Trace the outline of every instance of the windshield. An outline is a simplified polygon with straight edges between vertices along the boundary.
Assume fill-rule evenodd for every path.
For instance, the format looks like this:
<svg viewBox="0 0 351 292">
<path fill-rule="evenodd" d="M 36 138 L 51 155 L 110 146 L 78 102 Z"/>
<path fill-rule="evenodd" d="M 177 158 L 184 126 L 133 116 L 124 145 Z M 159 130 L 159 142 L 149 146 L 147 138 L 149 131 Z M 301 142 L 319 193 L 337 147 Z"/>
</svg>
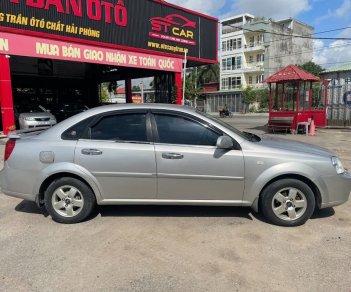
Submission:
<svg viewBox="0 0 351 292">
<path fill-rule="evenodd" d="M 24 104 L 17 106 L 17 109 L 19 113 L 37 113 L 44 112 L 44 111 L 41 107 L 37 105 L 27 104 Z"/>
<path fill-rule="evenodd" d="M 199 114 L 209 119 L 218 123 L 236 134 L 242 138 L 246 140 L 253 141 L 260 141 L 261 139 L 260 137 L 254 134 L 246 132 L 243 132 L 234 127 L 227 123 L 211 115 L 201 111 L 197 111 Z"/>
</svg>

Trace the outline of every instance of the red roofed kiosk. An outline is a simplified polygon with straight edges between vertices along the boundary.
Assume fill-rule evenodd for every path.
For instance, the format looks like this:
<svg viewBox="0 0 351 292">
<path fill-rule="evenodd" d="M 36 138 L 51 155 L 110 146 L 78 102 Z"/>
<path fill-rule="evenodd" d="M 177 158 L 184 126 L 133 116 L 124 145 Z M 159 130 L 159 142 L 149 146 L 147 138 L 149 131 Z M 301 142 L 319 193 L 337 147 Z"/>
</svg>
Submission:
<svg viewBox="0 0 351 292">
<path fill-rule="evenodd" d="M 321 83 L 320 79 L 312 74 L 294 65 L 289 65 L 264 80 L 269 86 L 269 116 L 268 125 L 273 131 L 278 129 L 289 130 L 293 132 L 298 129 L 298 125 L 308 125 L 312 119 L 317 127 L 326 127 L 326 108 L 327 86 Z"/>
</svg>

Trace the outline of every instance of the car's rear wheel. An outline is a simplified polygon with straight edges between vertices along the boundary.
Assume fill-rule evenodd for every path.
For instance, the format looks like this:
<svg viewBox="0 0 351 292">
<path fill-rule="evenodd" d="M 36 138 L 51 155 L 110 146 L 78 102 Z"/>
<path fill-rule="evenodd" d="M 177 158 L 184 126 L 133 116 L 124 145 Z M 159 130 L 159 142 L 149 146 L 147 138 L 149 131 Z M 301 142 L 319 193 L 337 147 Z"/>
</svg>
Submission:
<svg viewBox="0 0 351 292">
<path fill-rule="evenodd" d="M 271 223 L 282 226 L 298 226 L 303 224 L 310 218 L 314 211 L 315 207 L 315 197 L 310 187 L 305 183 L 296 179 L 283 179 L 274 182 L 266 187 L 261 194 L 261 210 L 266 219 Z"/>
<path fill-rule="evenodd" d="M 94 194 L 90 188 L 83 182 L 77 179 L 69 177 L 62 177 L 52 182 L 45 192 L 44 202 L 47 210 L 54 221 L 61 223 L 69 224 L 81 222 L 89 216 L 95 207 L 96 202 Z"/>
</svg>

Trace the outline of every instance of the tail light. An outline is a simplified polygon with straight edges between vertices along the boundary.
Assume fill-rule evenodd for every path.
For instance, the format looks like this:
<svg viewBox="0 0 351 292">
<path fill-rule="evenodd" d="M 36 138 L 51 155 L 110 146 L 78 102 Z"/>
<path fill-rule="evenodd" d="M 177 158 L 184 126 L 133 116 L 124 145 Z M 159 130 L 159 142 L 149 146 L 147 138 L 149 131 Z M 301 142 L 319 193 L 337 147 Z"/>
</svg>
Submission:
<svg viewBox="0 0 351 292">
<path fill-rule="evenodd" d="M 4 157 L 4 161 L 6 161 L 10 156 L 14 148 L 16 143 L 16 139 L 9 139 L 6 143 Z"/>
</svg>

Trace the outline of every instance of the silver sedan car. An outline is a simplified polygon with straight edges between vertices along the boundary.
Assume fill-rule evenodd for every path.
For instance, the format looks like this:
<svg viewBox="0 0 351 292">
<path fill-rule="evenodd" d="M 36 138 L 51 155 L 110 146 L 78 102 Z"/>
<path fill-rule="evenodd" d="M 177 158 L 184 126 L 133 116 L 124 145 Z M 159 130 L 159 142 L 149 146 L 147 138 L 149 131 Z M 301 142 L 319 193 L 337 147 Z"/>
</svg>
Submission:
<svg viewBox="0 0 351 292">
<path fill-rule="evenodd" d="M 26 105 L 22 105 L 15 110 L 19 112 L 19 115 L 18 120 L 20 129 L 32 128 L 41 127 L 54 126 L 57 122 L 55 116 L 50 113 L 47 109 L 40 105 L 39 106 L 32 104 L 28 104 Z"/>
<path fill-rule="evenodd" d="M 141 204 L 211 205 L 218 206 L 249 206 L 262 213 L 270 223 L 285 226 L 296 226 L 305 223 L 316 209 L 340 205 L 348 200 L 351 188 L 351 175 L 345 170 L 337 157 L 326 149 L 292 141 L 269 138 L 261 138 L 253 134 L 241 132 L 218 119 L 189 107 L 151 104 L 103 106 L 91 109 L 70 118 L 43 132 L 24 135 L 12 133 L 6 145 L 4 167 L 0 174 L 1 191 L 8 195 L 36 202 L 45 207 L 55 221 L 63 223 L 76 223 L 85 220 L 91 213 L 96 205 Z"/>
</svg>

